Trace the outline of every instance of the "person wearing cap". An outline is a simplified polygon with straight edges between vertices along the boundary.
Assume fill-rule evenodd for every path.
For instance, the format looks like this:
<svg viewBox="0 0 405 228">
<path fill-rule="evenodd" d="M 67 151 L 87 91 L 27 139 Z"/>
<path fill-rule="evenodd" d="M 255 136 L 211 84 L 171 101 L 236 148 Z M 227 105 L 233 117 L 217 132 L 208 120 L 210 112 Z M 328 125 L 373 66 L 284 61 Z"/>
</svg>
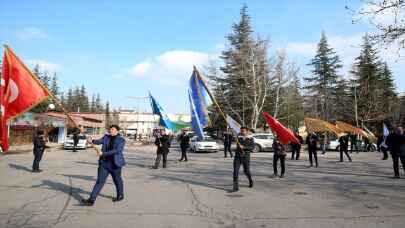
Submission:
<svg viewBox="0 0 405 228">
<path fill-rule="evenodd" d="M 234 171 L 233 174 L 233 188 L 232 192 L 235 192 L 239 190 L 238 178 L 239 174 L 239 170 L 241 165 L 243 166 L 243 170 L 249 181 L 249 188 L 253 188 L 253 181 L 250 170 L 250 153 L 253 151 L 254 147 L 254 142 L 253 137 L 251 137 L 248 133 L 248 129 L 245 127 L 241 127 L 241 131 L 238 137 L 237 146 L 235 153 L 233 164 Z"/>
<path fill-rule="evenodd" d="M 36 134 L 33 139 L 33 151 L 34 157 L 32 169 L 32 172 L 37 173 L 43 171 L 39 169 L 39 164 L 42 159 L 45 149 L 47 148 L 44 136 L 44 131 L 42 130 L 38 130 L 36 133 Z"/>
<path fill-rule="evenodd" d="M 157 146 L 157 155 L 154 166 L 151 168 L 156 169 L 158 169 L 161 158 L 163 157 L 163 168 L 166 168 L 167 166 L 167 156 L 169 152 L 170 144 L 170 139 L 168 135 L 166 133 L 164 129 L 163 129 L 156 133 L 155 145 Z"/>
<path fill-rule="evenodd" d="M 124 197 L 124 190 L 122 176 L 122 168 L 125 164 L 125 160 L 123 154 L 125 144 L 125 140 L 119 133 L 119 129 L 120 129 L 118 125 L 111 125 L 109 129 L 109 133 L 104 135 L 101 139 L 94 140 L 90 137 L 88 141 L 93 144 L 102 145 L 102 149 L 98 154 L 99 158 L 98 165 L 98 172 L 96 184 L 95 184 L 91 193 L 90 198 L 82 201 L 83 204 L 87 206 L 92 206 L 105 183 L 109 174 L 112 176 L 113 181 L 116 188 L 116 196 L 117 197 L 113 198 L 113 202 L 123 201 Z"/>
</svg>

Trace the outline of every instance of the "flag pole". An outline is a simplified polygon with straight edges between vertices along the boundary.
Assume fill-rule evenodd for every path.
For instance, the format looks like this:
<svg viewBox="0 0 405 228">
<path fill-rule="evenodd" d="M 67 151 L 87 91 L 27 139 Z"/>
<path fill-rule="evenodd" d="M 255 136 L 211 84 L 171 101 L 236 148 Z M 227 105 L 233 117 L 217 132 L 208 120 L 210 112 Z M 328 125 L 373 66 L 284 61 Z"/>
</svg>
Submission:
<svg viewBox="0 0 405 228">
<path fill-rule="evenodd" d="M 199 79 L 200 79 L 203 85 L 203 86 L 206 90 L 211 99 L 218 109 L 220 114 L 225 121 L 227 127 L 231 127 L 229 125 L 225 114 L 221 108 L 213 95 L 209 89 L 204 79 L 200 74 L 196 67 L 197 66 L 193 66 L 194 71 L 195 71 L 198 78 Z M 236 137 L 236 143 L 240 146 L 241 146 L 239 142 L 237 135 Z"/>
<path fill-rule="evenodd" d="M 32 73 L 29 69 L 20 59 L 12 50 L 8 45 L 4 45 L 4 48 L 11 53 L 29 73 L 34 80 L 46 91 L 51 99 L 61 108 L 64 113 L 72 123 L 73 123 L 74 127 L 79 129 L 79 125 L 76 122 L 67 111 L 57 97 L 54 95 L 52 93 L 37 77 L 37 76 Z M 101 153 L 99 148 L 95 147 L 94 144 L 91 144 L 91 148 L 95 149 L 95 150 L 98 156 Z"/>
</svg>

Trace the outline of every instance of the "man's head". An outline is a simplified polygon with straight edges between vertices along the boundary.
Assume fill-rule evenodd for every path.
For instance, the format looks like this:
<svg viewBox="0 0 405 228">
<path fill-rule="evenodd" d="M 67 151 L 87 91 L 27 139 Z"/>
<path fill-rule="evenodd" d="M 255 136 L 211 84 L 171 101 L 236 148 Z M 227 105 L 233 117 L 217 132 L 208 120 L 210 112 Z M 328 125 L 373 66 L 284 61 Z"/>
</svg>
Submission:
<svg viewBox="0 0 405 228">
<path fill-rule="evenodd" d="M 242 137 L 243 136 L 246 136 L 248 133 L 248 128 L 243 126 L 243 127 L 240 128 L 241 132 Z"/>
<path fill-rule="evenodd" d="M 186 128 L 185 130 L 184 128 L 182 131 L 183 134 L 186 134 L 187 132 Z"/>
<path fill-rule="evenodd" d="M 109 128 L 109 132 L 111 136 L 115 136 L 118 135 L 120 129 L 118 125 L 111 125 Z"/>
<path fill-rule="evenodd" d="M 161 129 L 160 131 L 160 135 L 165 135 L 166 133 L 165 129 Z"/>
<path fill-rule="evenodd" d="M 37 130 L 36 134 L 39 136 L 43 136 L 44 135 L 44 131 L 42 130 Z"/>
<path fill-rule="evenodd" d="M 403 133 L 403 128 L 401 127 L 396 127 L 395 129 L 395 133 L 399 135 L 402 135 Z"/>
</svg>

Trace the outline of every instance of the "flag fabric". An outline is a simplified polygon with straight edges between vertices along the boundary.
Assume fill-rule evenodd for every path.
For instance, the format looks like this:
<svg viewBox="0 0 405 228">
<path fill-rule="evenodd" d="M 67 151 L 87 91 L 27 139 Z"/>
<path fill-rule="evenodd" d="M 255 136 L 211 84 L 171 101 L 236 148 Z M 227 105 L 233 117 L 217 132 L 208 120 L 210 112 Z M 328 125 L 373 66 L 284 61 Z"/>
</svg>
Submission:
<svg viewBox="0 0 405 228">
<path fill-rule="evenodd" d="M 203 125 L 202 125 L 195 107 L 192 99 L 190 90 L 188 91 L 189 97 L 190 106 L 191 118 L 191 125 L 194 132 L 200 140 L 204 138 Z"/>
<path fill-rule="evenodd" d="M 385 124 L 384 122 L 383 124 L 383 136 L 386 137 L 389 135 L 389 131 L 386 125 Z"/>
<path fill-rule="evenodd" d="M 337 136 L 339 137 L 345 134 L 345 133 L 343 130 L 336 126 L 332 124 L 325 121 L 319 119 L 309 118 L 304 118 L 304 122 L 306 127 L 307 132 L 311 133 L 314 132 L 329 132 L 333 133 Z"/>
<path fill-rule="evenodd" d="M 347 123 L 340 121 L 336 121 L 336 126 L 342 130 L 346 132 L 354 133 L 355 134 L 362 135 L 364 137 L 368 137 L 368 134 L 363 130 Z"/>
<path fill-rule="evenodd" d="M 8 140 L 7 121 L 16 117 L 32 108 L 49 97 L 49 92 L 47 89 L 37 78 L 12 51 L 8 46 L 5 46 L 3 59 L 0 95 L 1 111 L 1 144 L 3 151 L 8 151 Z"/>
<path fill-rule="evenodd" d="M 170 120 L 168 116 L 164 110 L 156 100 L 150 93 L 149 95 L 151 103 L 152 109 L 154 115 L 158 115 L 160 117 L 159 124 L 161 126 L 172 131 L 173 132 L 177 132 L 184 128 L 188 127 L 189 125 L 186 123 L 178 123 L 174 121 Z"/>
<path fill-rule="evenodd" d="M 203 134 L 203 128 L 209 124 L 209 118 L 207 108 L 210 100 L 209 99 L 208 93 L 204 85 L 204 83 L 198 75 L 198 71 L 194 70 L 190 78 L 189 83 L 189 91 L 190 110 L 192 118 L 191 117 L 192 123 L 192 127 L 195 132 L 200 139 L 202 139 L 204 135 Z"/>
<path fill-rule="evenodd" d="M 228 125 L 236 135 L 240 134 L 240 130 L 241 126 L 238 122 L 231 117 L 232 116 L 227 115 L 226 118 L 227 123 Z"/>
<path fill-rule="evenodd" d="M 300 142 L 294 135 L 290 130 L 285 127 L 279 122 L 266 112 L 263 112 L 263 115 L 266 121 L 269 125 L 273 132 L 278 136 L 280 143 L 285 145 L 291 143 L 289 142 L 294 142 L 300 144 Z"/>
</svg>

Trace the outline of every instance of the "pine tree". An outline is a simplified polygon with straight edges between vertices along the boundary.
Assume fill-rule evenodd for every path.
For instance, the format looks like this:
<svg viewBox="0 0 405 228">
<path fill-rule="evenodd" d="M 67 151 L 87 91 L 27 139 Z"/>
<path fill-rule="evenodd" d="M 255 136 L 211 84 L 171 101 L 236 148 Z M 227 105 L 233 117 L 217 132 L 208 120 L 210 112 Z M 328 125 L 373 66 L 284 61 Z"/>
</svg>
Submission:
<svg viewBox="0 0 405 228">
<path fill-rule="evenodd" d="M 371 123 L 375 123 L 376 126 L 384 120 L 391 117 L 392 113 L 390 111 L 392 105 L 391 102 L 386 102 L 394 98 L 395 96 L 392 80 L 392 76 L 388 68 L 383 64 L 378 56 L 378 53 L 371 42 L 368 35 L 366 34 L 363 39 L 362 48 L 360 54 L 356 59 L 351 72 L 354 78 L 353 82 L 355 90 L 353 96 L 356 96 L 357 103 L 356 106 L 358 111 L 357 124 L 362 124 Z"/>
<path fill-rule="evenodd" d="M 60 91 L 57 80 L 57 75 L 55 72 L 51 80 L 50 90 L 51 92 L 54 96 L 58 96 L 59 94 L 59 89 Z"/>
<path fill-rule="evenodd" d="M 336 87 L 338 75 L 338 71 L 342 66 L 339 58 L 334 49 L 329 46 L 326 35 L 323 31 L 317 49 L 317 53 L 308 65 L 313 68 L 311 77 L 306 77 L 303 79 L 307 82 L 307 86 L 304 87 L 307 91 L 306 107 L 309 112 L 319 118 L 322 118 L 328 121 L 336 118 L 333 109 L 334 91 Z"/>
<path fill-rule="evenodd" d="M 89 110 L 89 101 L 86 91 L 86 89 L 83 84 L 80 89 L 80 96 L 79 94 L 80 100 L 80 106 L 81 106 L 80 108 L 81 112 L 88 112 Z"/>
<path fill-rule="evenodd" d="M 95 95 L 93 93 L 92 97 L 90 105 L 89 103 L 90 108 L 89 106 L 90 112 L 94 113 L 96 108 L 96 104 L 95 101 L 96 103 L 95 99 Z"/>
<path fill-rule="evenodd" d="M 69 88 L 66 99 L 66 106 L 67 110 L 71 112 L 74 111 L 75 107 L 73 92 L 73 89 L 71 88 Z"/>
<path fill-rule="evenodd" d="M 98 112 L 99 113 L 104 111 L 104 107 L 103 107 L 101 99 L 100 94 L 97 94 L 95 102 L 95 112 Z"/>
</svg>

